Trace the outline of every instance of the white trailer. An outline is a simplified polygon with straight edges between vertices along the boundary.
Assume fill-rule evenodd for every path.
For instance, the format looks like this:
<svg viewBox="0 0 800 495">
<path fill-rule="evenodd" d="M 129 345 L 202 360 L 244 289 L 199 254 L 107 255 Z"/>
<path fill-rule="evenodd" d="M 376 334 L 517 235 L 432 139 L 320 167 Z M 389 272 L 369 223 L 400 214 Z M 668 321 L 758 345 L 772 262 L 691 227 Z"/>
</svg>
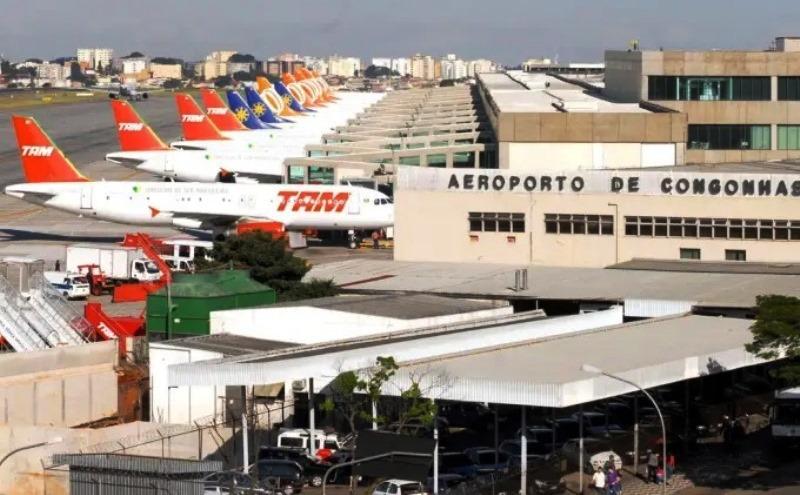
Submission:
<svg viewBox="0 0 800 495">
<path fill-rule="evenodd" d="M 800 387 L 796 387 L 780 390 L 775 392 L 775 400 L 771 408 L 770 414 L 771 426 L 771 434 L 774 441 L 786 444 L 800 442 Z"/>
<path fill-rule="evenodd" d="M 70 272 L 81 272 L 79 267 L 85 265 L 97 265 L 106 277 L 113 280 L 123 280 L 154 281 L 160 279 L 162 275 L 156 264 L 147 258 L 141 249 L 122 246 L 115 244 L 74 244 L 68 246 L 66 252 L 66 270 Z"/>
</svg>

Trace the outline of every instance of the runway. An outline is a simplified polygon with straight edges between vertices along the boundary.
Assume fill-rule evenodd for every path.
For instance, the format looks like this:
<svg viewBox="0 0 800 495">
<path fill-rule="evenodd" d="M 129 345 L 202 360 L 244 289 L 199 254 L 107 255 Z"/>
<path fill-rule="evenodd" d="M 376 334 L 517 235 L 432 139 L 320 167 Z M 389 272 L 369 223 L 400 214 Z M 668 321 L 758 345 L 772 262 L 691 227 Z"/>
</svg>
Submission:
<svg viewBox="0 0 800 495">
<path fill-rule="evenodd" d="M 7 185 L 23 181 L 15 137 L 11 125 L 10 118 L 12 114 L 29 115 L 34 117 L 66 155 L 76 166 L 93 179 L 112 178 L 94 175 L 83 169 L 86 164 L 103 160 L 106 153 L 120 150 L 111 108 L 107 101 L 72 104 L 34 107 L 13 112 L 0 111 L 0 190 Z M 174 141 L 181 135 L 173 96 L 157 96 L 145 101 L 132 103 L 143 118 L 165 142 Z"/>
</svg>

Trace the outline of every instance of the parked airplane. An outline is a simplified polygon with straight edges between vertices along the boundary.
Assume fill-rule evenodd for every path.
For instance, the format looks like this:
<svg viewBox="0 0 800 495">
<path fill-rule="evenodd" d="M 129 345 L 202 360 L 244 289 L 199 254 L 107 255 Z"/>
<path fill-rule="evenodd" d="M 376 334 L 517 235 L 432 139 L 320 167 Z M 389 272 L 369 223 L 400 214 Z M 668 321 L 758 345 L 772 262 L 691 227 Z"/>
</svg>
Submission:
<svg viewBox="0 0 800 495">
<path fill-rule="evenodd" d="M 154 174 L 158 176 L 183 181 L 212 182 L 244 182 L 281 183 L 284 174 L 283 159 L 271 153 L 256 153 L 243 150 L 180 150 L 168 147 L 144 121 L 129 102 L 116 100 L 111 102 L 121 151 L 108 153 L 105 160 L 134 169 Z"/>
<path fill-rule="evenodd" d="M 217 236 L 238 229 L 250 230 L 278 221 L 287 230 L 349 230 L 353 237 L 355 230 L 371 230 L 393 225 L 393 204 L 387 196 L 375 190 L 350 186 L 324 186 L 269 184 L 238 184 L 183 182 L 166 183 L 162 182 L 108 181 L 93 182 L 79 172 L 42 130 L 33 118 L 13 115 L 12 122 L 17 137 L 22 167 L 27 183 L 6 186 L 4 193 L 32 203 L 86 217 L 120 223 L 142 225 L 158 225 L 210 230 Z"/>
</svg>

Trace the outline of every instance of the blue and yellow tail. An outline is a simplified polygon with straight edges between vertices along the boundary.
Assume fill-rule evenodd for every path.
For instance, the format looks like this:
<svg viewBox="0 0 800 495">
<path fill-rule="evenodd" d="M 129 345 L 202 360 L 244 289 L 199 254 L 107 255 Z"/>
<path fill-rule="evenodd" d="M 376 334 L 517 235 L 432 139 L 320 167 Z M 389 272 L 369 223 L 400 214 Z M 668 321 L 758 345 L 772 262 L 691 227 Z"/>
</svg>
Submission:
<svg viewBox="0 0 800 495">
<path fill-rule="evenodd" d="M 277 117 L 259 94 L 250 86 L 245 86 L 245 96 L 247 103 L 252 111 L 262 122 L 270 124 L 284 122 L 284 120 Z"/>
<path fill-rule="evenodd" d="M 279 95 L 283 98 L 285 103 L 293 110 L 297 112 L 312 112 L 314 111 L 306 108 L 299 102 L 294 98 L 289 90 L 282 82 L 276 81 L 273 86 Z"/>
<path fill-rule="evenodd" d="M 255 130 L 262 129 L 277 129 L 275 127 L 265 123 L 260 120 L 247 105 L 238 92 L 234 90 L 227 90 L 227 97 L 230 108 L 237 119 L 249 129 Z"/>
</svg>

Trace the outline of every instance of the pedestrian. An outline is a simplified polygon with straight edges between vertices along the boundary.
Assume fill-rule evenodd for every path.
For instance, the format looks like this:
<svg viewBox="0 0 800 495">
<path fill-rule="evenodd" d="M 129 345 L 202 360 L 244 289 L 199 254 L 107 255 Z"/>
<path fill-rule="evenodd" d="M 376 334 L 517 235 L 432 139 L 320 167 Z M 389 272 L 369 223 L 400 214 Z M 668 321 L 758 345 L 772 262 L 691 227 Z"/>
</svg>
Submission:
<svg viewBox="0 0 800 495">
<path fill-rule="evenodd" d="M 57 259 L 55 262 L 55 270 L 56 272 L 60 272 L 60 265 L 61 267 L 60 259 Z"/>
<path fill-rule="evenodd" d="M 613 466 L 606 474 L 607 495 L 620 495 L 622 487 L 621 484 L 621 477 L 619 473 Z"/>
<path fill-rule="evenodd" d="M 674 453 L 669 453 L 667 457 L 666 468 L 666 480 L 668 484 L 673 475 L 675 471 L 676 463 L 676 459 Z"/>
<path fill-rule="evenodd" d="M 615 459 L 614 455 L 610 455 L 604 465 L 604 468 L 607 473 L 610 469 L 615 469 L 616 467 Z"/>
<path fill-rule="evenodd" d="M 663 467 L 659 465 L 656 470 L 656 482 L 657 484 L 661 484 L 665 482 L 665 473 Z"/>
<path fill-rule="evenodd" d="M 376 229 L 372 234 L 373 245 L 373 249 L 379 249 L 379 245 L 380 233 Z"/>
<path fill-rule="evenodd" d="M 601 467 L 598 466 L 593 474 L 592 483 L 595 492 L 599 495 L 606 495 L 606 475 Z"/>
<path fill-rule="evenodd" d="M 659 462 L 658 455 L 650 449 L 647 450 L 648 455 L 647 458 L 647 481 L 655 484 L 656 478 L 656 469 L 658 468 Z"/>
</svg>

